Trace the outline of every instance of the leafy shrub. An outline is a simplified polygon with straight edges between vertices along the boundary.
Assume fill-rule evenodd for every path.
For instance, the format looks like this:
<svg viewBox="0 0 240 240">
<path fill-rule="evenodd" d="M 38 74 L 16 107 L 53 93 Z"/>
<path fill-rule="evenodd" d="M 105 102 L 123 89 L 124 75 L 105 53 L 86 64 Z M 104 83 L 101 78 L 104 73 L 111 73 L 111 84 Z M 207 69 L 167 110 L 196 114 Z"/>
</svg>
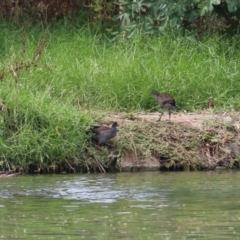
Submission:
<svg viewBox="0 0 240 240">
<path fill-rule="evenodd" d="M 238 33 L 240 16 L 240 2 L 237 0 L 181 0 L 177 1 L 173 0 L 121 0 L 117 1 L 103 0 L 12 0 L 2 0 L 0 3 L 0 13 L 4 18 L 18 23 L 26 19 L 28 23 L 41 22 L 45 24 L 54 21 L 65 18 L 69 18 L 74 20 L 82 16 L 83 24 L 88 23 L 101 26 L 100 30 L 110 32 L 117 37 L 119 33 L 124 37 L 130 37 L 136 33 L 159 34 L 169 28 L 176 33 L 185 29 L 194 30 L 199 34 L 206 32 L 216 32 L 228 30 L 234 33 Z"/>
<path fill-rule="evenodd" d="M 138 32 L 154 34 L 154 33 L 158 34 L 169 28 L 176 32 L 186 29 L 197 29 L 199 34 L 203 28 L 207 29 L 211 26 L 216 26 L 216 29 L 219 30 L 219 24 L 212 25 L 213 16 L 210 14 L 211 21 L 205 21 L 204 24 L 205 27 L 201 27 L 203 17 L 209 16 L 209 13 L 216 13 L 220 18 L 220 26 L 222 31 L 228 26 L 232 31 L 237 32 L 238 30 L 240 15 L 240 2 L 237 0 L 205 0 L 201 1 L 197 0 L 182 0 L 178 1 L 170 0 L 152 0 L 146 1 L 138 0 L 134 1 L 130 0 L 123 0 L 116 3 L 119 5 L 120 11 L 118 15 L 114 16 L 114 20 L 120 20 L 119 31 L 125 34 L 129 37 Z M 215 17 L 215 23 L 217 20 Z"/>
</svg>

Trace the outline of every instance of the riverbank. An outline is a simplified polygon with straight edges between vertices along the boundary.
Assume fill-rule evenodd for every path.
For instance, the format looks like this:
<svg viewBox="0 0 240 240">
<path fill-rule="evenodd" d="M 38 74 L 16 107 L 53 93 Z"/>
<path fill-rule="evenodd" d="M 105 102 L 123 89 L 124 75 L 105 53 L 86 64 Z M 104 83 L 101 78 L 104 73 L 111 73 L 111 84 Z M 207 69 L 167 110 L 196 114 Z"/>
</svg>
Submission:
<svg viewBox="0 0 240 240">
<path fill-rule="evenodd" d="M 1 35 L 5 43 L 0 54 L 2 59 L 0 76 L 1 80 L 0 99 L 2 103 L 0 115 L 0 170 L 28 173 L 60 173 L 111 172 L 147 170 L 190 170 L 213 169 L 222 165 L 228 168 L 238 168 L 237 156 L 231 149 L 238 153 L 238 128 L 231 122 L 238 118 L 232 113 L 227 124 L 221 120 L 222 115 L 216 120 L 214 116 L 217 111 L 229 111 L 233 109 L 240 109 L 239 90 L 239 54 L 237 41 L 216 36 L 200 40 L 167 34 L 156 38 L 138 37 L 124 41 L 111 41 L 80 25 L 53 25 L 47 29 L 37 26 L 27 26 L 21 30 L 15 25 L 4 23 Z M 194 115 L 183 112 L 172 115 L 172 124 L 168 123 L 166 113 L 161 122 L 157 122 L 159 107 L 151 93 L 153 89 L 173 96 L 179 108 L 191 112 L 199 111 L 203 109 L 214 109 L 215 114 L 207 112 L 200 116 L 201 121 L 196 120 Z M 105 146 L 99 147 L 92 142 L 89 131 L 96 123 L 109 125 L 116 120 L 119 124 L 118 136 Z"/>
<path fill-rule="evenodd" d="M 183 112 L 172 113 L 171 122 L 168 121 L 168 113 L 163 115 L 162 121 L 157 121 L 159 117 L 159 112 L 151 113 L 142 112 L 136 113 L 113 113 L 99 112 L 91 113 L 94 119 L 98 119 L 97 124 L 110 126 L 114 120 L 118 123 L 118 133 L 116 137 L 103 146 L 97 146 L 91 139 L 91 135 L 87 134 L 87 140 L 75 157 L 68 157 L 56 159 L 51 159 L 52 165 L 45 160 L 45 165 L 27 165 L 27 160 L 25 163 L 25 168 L 17 168 L 17 172 L 34 173 L 92 173 L 99 172 L 103 173 L 112 172 L 160 171 L 185 171 L 214 170 L 219 168 L 226 169 L 239 169 L 240 165 L 239 163 L 240 149 L 239 145 L 240 123 L 240 112 L 227 112 L 215 113 L 210 110 L 208 111 L 191 113 Z M 9 174 L 1 175 L 4 176 L 9 176 Z"/>
<path fill-rule="evenodd" d="M 105 122 L 117 121 L 119 124 L 119 134 L 112 142 L 109 149 L 109 158 L 111 159 L 114 154 L 117 159 L 114 167 L 121 171 L 141 171 L 164 170 L 213 170 L 217 168 L 221 168 L 232 169 L 239 168 L 239 156 L 240 152 L 239 143 L 239 130 L 240 132 L 239 112 L 230 112 L 214 113 L 210 111 L 195 113 L 186 113 L 182 112 L 172 114 L 172 120 L 170 124 L 168 121 L 168 115 L 164 114 L 163 121 L 158 122 L 159 113 L 147 113 L 125 114 L 127 113 L 103 115 L 101 120 Z"/>
</svg>

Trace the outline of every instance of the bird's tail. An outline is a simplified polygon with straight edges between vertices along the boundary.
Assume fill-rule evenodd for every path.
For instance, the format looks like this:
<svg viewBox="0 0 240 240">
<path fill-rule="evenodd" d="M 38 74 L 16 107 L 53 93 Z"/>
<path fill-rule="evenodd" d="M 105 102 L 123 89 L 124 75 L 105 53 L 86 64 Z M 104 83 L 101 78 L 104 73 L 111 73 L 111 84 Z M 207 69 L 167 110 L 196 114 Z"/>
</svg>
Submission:
<svg viewBox="0 0 240 240">
<path fill-rule="evenodd" d="M 156 90 L 152 90 L 152 94 L 156 96 L 160 95 L 159 94 Z"/>
</svg>

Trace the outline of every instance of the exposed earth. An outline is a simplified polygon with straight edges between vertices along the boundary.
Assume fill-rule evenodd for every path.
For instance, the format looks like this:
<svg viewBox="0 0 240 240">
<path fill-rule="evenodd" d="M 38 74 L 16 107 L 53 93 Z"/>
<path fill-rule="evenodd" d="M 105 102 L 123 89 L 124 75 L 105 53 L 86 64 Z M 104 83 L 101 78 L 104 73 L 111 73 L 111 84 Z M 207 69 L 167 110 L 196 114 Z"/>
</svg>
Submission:
<svg viewBox="0 0 240 240">
<path fill-rule="evenodd" d="M 106 144 L 99 146 L 90 141 L 81 158 L 84 164 L 81 168 L 86 168 L 87 172 L 122 172 L 148 171 L 171 170 L 204 170 L 227 169 L 240 169 L 240 112 L 234 111 L 217 113 L 212 110 L 192 113 L 186 112 L 173 112 L 171 115 L 171 122 L 169 122 L 168 112 L 164 112 L 161 121 L 158 121 L 160 114 L 159 112 L 151 113 L 144 112 L 134 113 L 120 113 L 94 112 L 95 118 L 98 125 L 104 125 L 111 126 L 115 120 L 118 124 L 118 134 Z M 19 175 L 12 170 L 7 172 L 0 172 L 0 177 L 9 177 Z"/>
<path fill-rule="evenodd" d="M 237 129 L 240 129 L 240 112 L 230 112 L 214 113 L 209 111 L 205 111 L 205 112 L 194 113 L 180 112 L 176 112 L 171 114 L 171 122 L 174 123 L 180 124 L 187 127 L 196 129 L 201 130 L 208 128 L 210 123 L 222 123 L 234 125 Z M 138 112 L 140 113 L 132 114 L 109 114 L 106 118 L 113 121 L 117 121 L 123 119 L 127 119 L 132 120 L 136 119 L 144 121 L 156 121 L 159 119 L 160 113 L 150 113 Z M 169 119 L 168 112 L 165 112 L 161 120 L 162 121 L 169 121 Z"/>
<path fill-rule="evenodd" d="M 239 168 L 240 165 L 238 160 L 240 152 L 239 140 L 240 138 L 240 113 L 235 111 L 216 113 L 210 110 L 197 113 L 179 112 L 173 112 L 171 115 L 171 123 L 169 123 L 168 111 L 164 113 L 161 122 L 158 121 L 160 112 L 150 113 L 143 112 L 135 113 L 125 113 L 109 114 L 102 116 L 101 122 L 109 124 L 114 121 L 119 122 L 119 133 L 114 142 L 119 146 L 125 141 L 127 143 L 123 150 L 129 147 L 130 151 L 123 151 L 121 158 L 121 167 L 122 171 L 143 171 L 167 169 L 178 170 L 182 169 L 197 170 L 206 169 L 204 170 L 222 169 L 220 168 L 228 169 Z M 149 151 L 149 155 L 144 153 Z M 164 148 L 161 146 L 167 146 Z"/>
</svg>

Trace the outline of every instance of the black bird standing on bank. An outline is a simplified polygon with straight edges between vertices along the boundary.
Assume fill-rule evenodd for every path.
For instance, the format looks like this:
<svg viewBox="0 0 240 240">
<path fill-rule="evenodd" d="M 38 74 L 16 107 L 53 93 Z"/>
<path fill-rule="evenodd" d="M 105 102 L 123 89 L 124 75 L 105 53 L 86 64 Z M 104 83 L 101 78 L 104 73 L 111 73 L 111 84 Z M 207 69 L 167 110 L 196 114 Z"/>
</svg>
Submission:
<svg viewBox="0 0 240 240">
<path fill-rule="evenodd" d="M 175 109 L 176 107 L 175 101 L 173 97 L 171 95 L 167 94 L 159 94 L 156 90 L 152 90 L 152 94 L 153 94 L 157 102 L 162 109 L 164 108 L 168 109 L 169 111 L 169 120 L 170 122 L 171 113 L 171 109 Z M 158 121 L 160 121 L 163 114 L 164 113 L 163 110 L 162 111 L 160 117 Z"/>
<path fill-rule="evenodd" d="M 111 139 L 115 137 L 117 133 L 117 126 L 118 126 L 117 122 L 113 122 L 112 126 L 111 128 L 106 126 L 97 126 L 93 127 L 92 131 L 94 135 L 93 138 L 96 141 L 99 146 L 106 143 L 107 142 Z"/>
</svg>

